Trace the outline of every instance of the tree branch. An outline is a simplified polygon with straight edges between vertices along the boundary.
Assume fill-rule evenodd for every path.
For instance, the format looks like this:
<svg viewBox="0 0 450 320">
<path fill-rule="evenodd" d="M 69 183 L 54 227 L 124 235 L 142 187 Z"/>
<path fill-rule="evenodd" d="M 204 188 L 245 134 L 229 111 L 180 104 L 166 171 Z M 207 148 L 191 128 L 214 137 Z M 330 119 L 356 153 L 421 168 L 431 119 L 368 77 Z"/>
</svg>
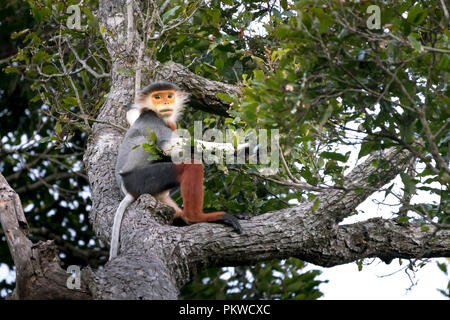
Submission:
<svg viewBox="0 0 450 320">
<path fill-rule="evenodd" d="M 78 172 L 62 172 L 58 173 L 55 173 L 43 178 L 38 178 L 40 179 L 36 182 L 32 184 L 23 185 L 22 187 L 17 188 L 16 193 L 20 193 L 28 191 L 33 191 L 39 188 L 43 185 L 51 182 L 57 180 L 63 180 L 69 178 L 74 178 L 80 175 L 80 173 Z"/>
<path fill-rule="evenodd" d="M 338 222 L 353 214 L 356 207 L 371 195 L 397 176 L 401 172 L 406 170 L 411 153 L 406 150 L 399 151 L 395 148 L 391 148 L 372 153 L 364 162 L 354 168 L 349 174 L 345 176 L 343 185 L 344 190 L 335 189 L 324 193 L 318 198 L 320 202 L 317 209 L 318 214 L 333 219 Z"/>
<path fill-rule="evenodd" d="M 90 293 L 85 284 L 80 290 L 71 290 L 67 288 L 66 283 L 68 275 L 60 266 L 60 261 L 53 241 L 39 242 L 35 245 L 29 240 L 27 236 L 29 229 L 18 195 L 14 191 L 8 184 L 6 180 L 0 172 L 0 220 L 16 269 L 16 287 L 13 293 L 9 298 L 14 299 L 90 299 Z"/>
<path fill-rule="evenodd" d="M 198 75 L 192 72 L 181 64 L 171 62 L 171 63 L 162 64 L 158 62 L 155 62 L 154 69 L 157 75 L 157 78 L 170 81 L 178 85 L 189 93 L 191 102 L 193 106 L 201 110 L 212 113 L 227 116 L 230 104 L 218 98 L 216 93 L 224 93 L 230 95 L 240 96 L 241 92 L 238 86 L 208 79 Z"/>
<path fill-rule="evenodd" d="M 87 64 L 86 60 L 81 59 L 78 54 L 74 47 L 71 45 L 70 41 L 66 38 L 65 37 L 65 41 L 67 45 L 74 55 L 76 59 L 83 67 L 86 71 L 87 71 L 97 79 L 110 77 L 110 73 L 104 73 L 100 74 L 98 73 L 92 68 Z M 70 73 L 66 74 L 69 75 Z"/>
<path fill-rule="evenodd" d="M 197 230 L 191 230 L 189 239 L 196 239 L 184 241 L 180 251 L 184 253 L 186 260 L 190 261 L 192 269 L 236 265 L 247 265 L 270 259 L 284 259 L 290 257 L 296 257 L 308 262 L 325 267 L 330 267 L 355 261 L 359 259 L 378 257 L 387 263 L 394 258 L 420 258 L 450 256 L 449 240 L 450 230 L 438 230 L 432 226 L 426 231 L 418 224 L 401 225 L 392 220 L 386 220 L 377 218 L 349 225 L 340 226 L 335 229 L 321 231 L 317 230 L 313 219 L 302 219 L 302 223 L 293 217 L 299 212 L 305 212 L 300 208 L 292 208 L 276 214 L 267 214 L 243 223 L 243 227 L 246 232 L 241 236 L 236 236 L 224 230 L 218 230 L 212 226 L 203 225 Z"/>
<path fill-rule="evenodd" d="M 387 220 L 379 218 L 375 218 L 366 221 L 349 225 L 339 226 L 336 242 L 331 244 L 334 248 L 340 248 L 339 252 L 330 252 L 330 259 L 325 266 L 330 266 L 352 262 L 359 259 L 377 257 L 388 263 L 395 258 L 403 258 L 407 259 L 416 258 L 447 257 L 450 255 L 450 248 L 449 244 L 450 234 L 450 230 L 446 229 L 440 229 L 427 224 L 426 228 L 418 224 L 399 224 L 394 220 Z"/>
</svg>

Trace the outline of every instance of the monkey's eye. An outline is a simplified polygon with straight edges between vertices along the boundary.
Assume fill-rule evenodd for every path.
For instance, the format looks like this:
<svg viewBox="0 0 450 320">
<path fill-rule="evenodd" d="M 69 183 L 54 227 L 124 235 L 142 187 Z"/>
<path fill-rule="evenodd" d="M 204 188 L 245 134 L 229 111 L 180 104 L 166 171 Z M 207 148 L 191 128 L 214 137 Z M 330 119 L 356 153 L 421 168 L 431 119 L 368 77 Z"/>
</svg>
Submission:
<svg viewBox="0 0 450 320">
<path fill-rule="evenodd" d="M 160 95 L 154 95 L 155 100 L 156 99 L 160 99 L 161 98 Z"/>
<path fill-rule="evenodd" d="M 174 95 L 170 93 L 169 95 L 168 93 L 168 98 L 172 98 L 173 96 Z"/>
</svg>

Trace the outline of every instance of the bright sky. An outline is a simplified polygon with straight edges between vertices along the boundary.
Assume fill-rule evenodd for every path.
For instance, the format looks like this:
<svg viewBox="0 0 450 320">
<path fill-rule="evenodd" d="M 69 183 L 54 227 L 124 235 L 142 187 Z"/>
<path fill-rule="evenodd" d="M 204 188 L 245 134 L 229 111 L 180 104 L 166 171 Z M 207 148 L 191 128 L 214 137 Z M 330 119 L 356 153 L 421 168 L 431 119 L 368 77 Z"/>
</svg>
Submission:
<svg viewBox="0 0 450 320">
<path fill-rule="evenodd" d="M 363 267 L 362 271 L 358 272 L 358 268 L 356 263 L 352 263 L 325 269 L 312 265 L 308 265 L 306 269 L 319 269 L 324 272 L 317 278 L 320 280 L 330 280 L 329 282 L 318 286 L 325 295 L 320 299 L 369 300 L 387 299 L 404 300 L 408 299 L 421 300 L 437 299 L 442 300 L 447 300 L 445 296 L 440 293 L 437 289 L 445 289 L 449 279 L 437 266 L 435 261 L 445 261 L 445 259 L 435 259 L 424 267 L 415 273 L 409 272 L 409 276 L 405 273 L 404 268 L 408 263 L 405 259 L 401 266 L 398 259 L 393 260 L 390 265 L 387 265 L 379 259 L 372 259 L 373 263 Z"/>
</svg>

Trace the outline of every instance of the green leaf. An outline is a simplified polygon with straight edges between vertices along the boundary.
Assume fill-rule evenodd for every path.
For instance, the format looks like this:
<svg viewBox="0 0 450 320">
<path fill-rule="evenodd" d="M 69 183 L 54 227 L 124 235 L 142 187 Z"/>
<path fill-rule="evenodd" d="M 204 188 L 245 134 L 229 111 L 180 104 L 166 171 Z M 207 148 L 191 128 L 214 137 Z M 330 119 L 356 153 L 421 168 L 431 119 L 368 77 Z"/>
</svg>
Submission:
<svg viewBox="0 0 450 320">
<path fill-rule="evenodd" d="M 147 139 L 151 145 L 155 145 L 157 140 L 157 136 L 156 136 L 155 132 L 154 132 L 148 127 L 146 128 L 148 135 L 149 136 L 146 136 Z"/>
<path fill-rule="evenodd" d="M 15 67 L 13 67 L 9 66 L 4 69 L 5 74 L 14 73 L 18 73 L 18 69 Z"/>
<path fill-rule="evenodd" d="M 82 10 L 85 15 L 86 16 L 89 27 L 96 31 L 97 33 L 98 31 L 98 20 L 97 18 L 91 11 L 87 6 L 83 6 Z"/>
<path fill-rule="evenodd" d="M 222 59 L 218 58 L 218 60 L 217 58 L 214 64 L 218 69 L 220 71 L 222 70 L 224 65 L 224 61 Z"/>
<path fill-rule="evenodd" d="M 41 100 L 41 98 L 40 94 L 36 94 L 33 98 L 30 99 L 30 102 L 36 102 L 40 100 Z"/>
<path fill-rule="evenodd" d="M 72 106 L 76 106 L 78 103 L 76 98 L 74 97 L 66 97 L 68 98 L 64 98 L 63 101 L 66 104 Z"/>
<path fill-rule="evenodd" d="M 265 76 L 263 72 L 264 71 L 258 70 L 254 70 L 254 81 L 261 83 L 265 81 Z"/>
<path fill-rule="evenodd" d="M 361 147 L 360 151 L 358 155 L 358 159 L 359 159 L 369 154 L 374 151 L 379 149 L 379 144 L 373 141 L 366 141 L 361 144 Z"/>
<path fill-rule="evenodd" d="M 385 194 L 384 198 L 385 196 L 385 198 L 390 194 L 392 189 L 394 185 L 393 183 L 386 189 Z"/>
<path fill-rule="evenodd" d="M 58 134 L 62 132 L 62 127 L 60 122 L 57 122 L 55 126 L 55 132 Z"/>
<path fill-rule="evenodd" d="M 39 142 L 40 144 L 45 143 L 47 143 L 51 141 L 52 139 L 52 137 L 44 137 L 40 139 Z"/>
<path fill-rule="evenodd" d="M 313 205 L 312 210 L 314 212 L 316 211 L 320 203 L 320 202 L 319 198 L 316 198 Z"/>
<path fill-rule="evenodd" d="M 228 102 L 234 102 L 234 99 L 229 95 L 225 93 L 220 92 L 216 94 L 217 97 L 222 100 Z"/>
<path fill-rule="evenodd" d="M 50 55 L 47 52 L 40 50 L 32 57 L 32 60 L 33 62 L 38 64 L 42 62 L 42 61 L 46 61 L 50 59 Z"/>
<path fill-rule="evenodd" d="M 154 149 L 154 145 L 149 143 L 144 143 L 143 142 L 142 147 L 145 152 L 152 152 Z"/>
<path fill-rule="evenodd" d="M 164 13 L 162 17 L 162 21 L 166 21 L 169 18 L 174 15 L 176 11 L 180 8 L 180 5 L 178 5 L 174 7 Z"/>
<path fill-rule="evenodd" d="M 412 35 L 410 35 L 409 34 L 408 39 L 415 50 L 415 51 L 419 52 L 423 52 L 423 48 L 421 43 Z"/>
<path fill-rule="evenodd" d="M 358 267 L 358 271 L 362 271 L 363 267 L 363 263 L 364 259 L 359 259 L 357 263 Z"/>
<path fill-rule="evenodd" d="M 32 7 L 31 9 L 33 16 L 38 23 L 40 24 L 42 21 L 42 17 L 39 11 L 36 7 Z"/>
<path fill-rule="evenodd" d="M 410 218 L 407 216 L 402 216 L 404 217 L 399 217 L 401 218 L 397 219 L 397 221 L 399 224 L 406 223 L 408 222 Z"/>
<path fill-rule="evenodd" d="M 160 155 L 156 154 L 152 154 L 148 156 L 147 160 L 150 161 L 156 161 L 162 159 L 162 157 Z"/>
<path fill-rule="evenodd" d="M 403 172 L 401 172 L 400 175 L 405 187 L 405 192 L 407 192 L 409 194 L 413 194 L 416 192 L 416 188 L 414 180 L 407 174 Z"/>
<path fill-rule="evenodd" d="M 55 66 L 47 64 L 48 65 L 45 65 L 42 69 L 43 73 L 48 74 L 46 75 L 50 75 L 53 74 L 58 73 L 58 69 Z"/>
<path fill-rule="evenodd" d="M 441 271 L 444 272 L 447 276 L 448 270 L 447 272 L 447 267 L 445 263 L 437 263 L 438 266 Z"/>
<path fill-rule="evenodd" d="M 423 22 L 423 21 L 427 16 L 427 9 L 422 9 L 420 5 L 418 4 L 417 4 L 408 11 L 408 14 L 407 21 L 412 24 L 417 25 Z"/>
<path fill-rule="evenodd" d="M 328 159 L 336 160 L 337 161 L 346 162 L 348 159 L 349 154 L 345 155 L 339 153 L 331 152 L 323 152 L 319 155 L 322 157 Z"/>
<path fill-rule="evenodd" d="M 99 100 L 99 101 L 94 107 L 96 110 L 100 108 L 103 104 L 106 99 L 106 97 L 103 97 L 103 98 Z"/>
</svg>

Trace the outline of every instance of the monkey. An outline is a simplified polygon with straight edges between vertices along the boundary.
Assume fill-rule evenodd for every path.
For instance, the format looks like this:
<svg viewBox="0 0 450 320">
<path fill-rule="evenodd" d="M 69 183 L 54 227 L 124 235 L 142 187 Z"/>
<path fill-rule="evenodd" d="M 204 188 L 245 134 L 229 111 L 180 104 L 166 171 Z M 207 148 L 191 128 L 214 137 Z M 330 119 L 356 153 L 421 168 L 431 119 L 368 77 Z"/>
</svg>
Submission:
<svg viewBox="0 0 450 320">
<path fill-rule="evenodd" d="M 149 194 L 174 209 L 175 213 L 174 219 L 181 219 L 187 224 L 202 222 L 220 222 L 232 226 L 237 233 L 242 233 L 242 228 L 237 218 L 223 211 L 203 213 L 203 195 L 204 169 L 202 163 L 195 163 L 192 159 L 178 164 L 171 161 L 168 157 L 179 139 L 177 132 L 176 122 L 189 96 L 177 86 L 169 82 L 159 81 L 149 85 L 141 90 L 135 102 L 127 113 L 126 118 L 130 125 L 120 146 L 115 169 L 115 177 L 120 190 L 124 196 L 115 214 L 112 230 L 109 261 L 118 255 L 121 222 L 125 211 L 141 194 Z M 156 135 L 156 144 L 165 156 L 162 160 L 150 161 L 148 152 L 137 146 L 147 143 L 148 128 Z M 182 210 L 170 196 L 170 191 L 179 186 L 183 202 Z M 239 217 L 247 220 L 247 217 Z"/>
</svg>

